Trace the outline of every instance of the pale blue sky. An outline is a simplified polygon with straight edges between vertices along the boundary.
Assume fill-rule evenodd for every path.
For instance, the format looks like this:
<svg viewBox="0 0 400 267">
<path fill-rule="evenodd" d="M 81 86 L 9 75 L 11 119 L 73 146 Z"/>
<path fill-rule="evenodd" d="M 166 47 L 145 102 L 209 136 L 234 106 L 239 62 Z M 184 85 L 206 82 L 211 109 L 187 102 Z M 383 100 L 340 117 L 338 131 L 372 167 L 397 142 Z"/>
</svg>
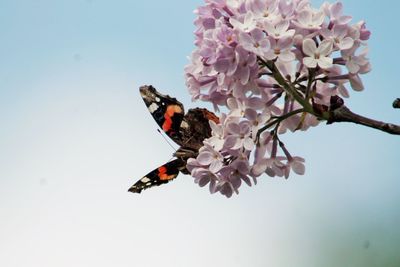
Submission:
<svg viewBox="0 0 400 267">
<path fill-rule="evenodd" d="M 318 127 L 307 132 L 282 137 L 291 152 L 307 158 L 307 170 L 304 176 L 291 176 L 289 180 L 265 178 L 254 188 L 243 187 L 240 195 L 228 200 L 198 187 L 189 176 L 181 176 L 173 183 L 136 195 L 125 192 L 139 177 L 171 158 L 172 151 L 159 134 L 138 93 L 138 86 L 151 83 L 161 90 L 177 97 L 188 106 L 199 106 L 203 103 L 191 103 L 184 84 L 183 68 L 193 47 L 193 11 L 202 1 L 172 1 L 38 0 L 0 0 L 0 267 L 72 266 L 76 267 L 141 266 L 155 267 L 200 266 L 347 267 L 400 266 L 400 176 L 399 172 L 400 138 L 358 126 L 344 124 Z M 398 12 L 400 5 L 397 1 L 353 1 L 343 1 L 347 13 L 358 19 L 365 19 L 372 32 L 370 55 L 373 71 L 363 78 L 366 89 L 363 93 L 352 92 L 347 104 L 361 114 L 400 124 L 400 111 L 391 109 L 391 102 L 400 95 L 397 78 L 400 72 Z"/>
</svg>

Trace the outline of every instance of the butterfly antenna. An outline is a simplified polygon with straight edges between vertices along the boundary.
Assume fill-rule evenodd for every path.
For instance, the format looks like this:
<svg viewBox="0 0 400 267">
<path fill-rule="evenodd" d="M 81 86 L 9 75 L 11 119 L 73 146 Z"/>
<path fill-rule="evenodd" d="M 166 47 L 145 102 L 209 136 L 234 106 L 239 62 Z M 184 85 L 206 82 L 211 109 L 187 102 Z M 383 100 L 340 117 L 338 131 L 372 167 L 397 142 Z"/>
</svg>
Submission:
<svg viewBox="0 0 400 267">
<path fill-rule="evenodd" d="M 178 150 L 168 141 L 169 140 L 165 138 L 165 137 L 160 130 L 161 129 L 157 129 L 157 130 L 161 135 L 163 138 L 169 145 L 174 151 L 175 152 Z"/>
</svg>

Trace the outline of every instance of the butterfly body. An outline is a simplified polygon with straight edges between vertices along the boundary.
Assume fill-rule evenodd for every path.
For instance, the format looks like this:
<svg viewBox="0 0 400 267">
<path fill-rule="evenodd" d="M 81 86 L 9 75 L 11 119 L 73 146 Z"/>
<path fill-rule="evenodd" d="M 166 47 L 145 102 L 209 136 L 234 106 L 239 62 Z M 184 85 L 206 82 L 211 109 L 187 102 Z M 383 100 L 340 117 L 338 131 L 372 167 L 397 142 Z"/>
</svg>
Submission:
<svg viewBox="0 0 400 267">
<path fill-rule="evenodd" d="M 185 114 L 183 105 L 175 98 L 159 93 L 153 86 L 141 86 L 140 91 L 141 95 L 147 107 L 154 119 L 163 131 L 180 147 L 174 154 L 175 159 L 163 165 L 149 173 L 134 184 L 129 190 L 130 192 L 139 193 L 143 190 L 148 188 L 166 183 L 178 176 L 179 172 L 186 174 L 190 173 L 186 170 L 186 163 L 189 158 L 194 158 L 198 155 L 198 151 L 203 145 L 203 140 L 211 136 L 211 129 L 208 120 L 212 120 L 218 124 L 219 118 L 213 113 L 203 108 L 197 108 L 191 109 Z"/>
</svg>

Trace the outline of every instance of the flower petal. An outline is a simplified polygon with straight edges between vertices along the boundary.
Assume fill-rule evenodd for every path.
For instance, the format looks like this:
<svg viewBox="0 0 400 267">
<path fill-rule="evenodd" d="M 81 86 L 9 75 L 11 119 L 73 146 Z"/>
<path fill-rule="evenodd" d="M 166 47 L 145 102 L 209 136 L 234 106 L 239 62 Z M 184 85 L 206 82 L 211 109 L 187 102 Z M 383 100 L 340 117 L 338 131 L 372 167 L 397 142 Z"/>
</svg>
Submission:
<svg viewBox="0 0 400 267">
<path fill-rule="evenodd" d="M 231 197 L 233 193 L 233 189 L 231 184 L 229 182 L 225 182 L 221 184 L 220 184 L 218 188 L 218 190 L 221 194 L 227 196 L 225 197 L 229 198 Z"/>
<path fill-rule="evenodd" d="M 340 42 L 339 46 L 341 50 L 345 50 L 349 49 L 353 46 L 354 42 L 354 40 L 350 37 L 346 37 Z"/>
<path fill-rule="evenodd" d="M 244 23 L 247 27 L 248 26 L 252 25 L 254 21 L 253 17 L 254 17 L 252 12 L 247 12 L 244 19 Z"/>
<path fill-rule="evenodd" d="M 248 161 L 244 160 L 238 160 L 234 163 L 236 167 L 236 168 L 239 172 L 240 174 L 245 175 L 249 174 L 250 170 L 250 167 Z"/>
<path fill-rule="evenodd" d="M 305 173 L 305 165 L 302 163 L 298 161 L 294 161 L 291 165 L 291 168 L 296 174 L 300 175 L 304 175 Z"/>
<path fill-rule="evenodd" d="M 222 127 L 220 127 L 217 123 L 212 120 L 209 120 L 209 124 L 212 131 L 214 133 L 218 135 L 222 135 Z"/>
<path fill-rule="evenodd" d="M 233 147 L 230 148 L 233 150 L 235 150 L 242 149 L 244 140 L 243 139 L 237 138 L 235 143 Z"/>
<path fill-rule="evenodd" d="M 292 41 L 293 41 L 291 37 L 287 36 L 286 37 L 282 37 L 282 38 L 278 40 L 277 45 L 281 50 L 285 50 L 291 47 L 292 45 Z"/>
<path fill-rule="evenodd" d="M 303 41 L 303 52 L 308 56 L 314 57 L 314 55 L 317 49 L 315 42 L 311 39 L 308 38 Z"/>
<path fill-rule="evenodd" d="M 255 41 L 259 41 L 263 39 L 264 39 L 265 36 L 263 31 L 261 29 L 257 28 L 255 29 L 253 29 L 250 33 L 252 37 Z"/>
<path fill-rule="evenodd" d="M 261 109 L 265 107 L 265 103 L 261 98 L 257 97 L 252 97 L 248 99 L 248 101 L 247 106 L 252 109 Z"/>
<path fill-rule="evenodd" d="M 312 21 L 315 26 L 319 26 L 323 23 L 325 19 L 325 15 L 323 11 L 319 11 L 319 12 L 313 14 L 313 16 Z"/>
<path fill-rule="evenodd" d="M 250 76 L 250 69 L 247 67 L 240 67 L 242 68 L 238 68 L 235 75 L 238 77 L 242 85 L 244 85 L 248 83 Z"/>
<path fill-rule="evenodd" d="M 235 190 L 236 191 L 240 186 L 242 181 L 240 176 L 238 175 L 234 175 L 234 174 L 229 177 L 229 180 Z"/>
<path fill-rule="evenodd" d="M 355 63 L 355 62 L 351 60 L 346 63 L 346 67 L 348 68 L 349 72 L 355 74 L 356 72 L 357 74 L 360 69 L 360 66 Z"/>
<path fill-rule="evenodd" d="M 192 170 L 200 166 L 196 159 L 192 158 L 189 158 L 186 165 L 187 169 L 191 172 L 192 172 Z"/>
<path fill-rule="evenodd" d="M 233 122 L 231 122 L 227 124 L 226 129 L 227 129 L 229 133 L 234 134 L 240 134 L 241 128 L 238 123 Z"/>
<path fill-rule="evenodd" d="M 335 25 L 332 30 L 333 30 L 333 33 L 335 37 L 342 39 L 346 36 L 347 32 L 347 28 L 348 29 L 346 25 Z"/>
<path fill-rule="evenodd" d="M 224 73 L 227 72 L 231 64 L 230 60 L 228 59 L 218 59 L 214 65 L 215 70 L 218 72 Z"/>
<path fill-rule="evenodd" d="M 249 51 L 249 48 L 253 48 L 254 47 L 253 45 L 254 41 L 252 37 L 248 34 L 244 32 L 240 32 L 239 35 L 239 40 L 242 47 L 248 51 Z"/>
<path fill-rule="evenodd" d="M 211 145 L 213 146 L 214 150 L 219 152 L 220 151 L 221 151 L 224 145 L 224 141 L 223 139 L 216 136 L 212 136 L 211 138 L 207 139 L 207 142 Z"/>
<path fill-rule="evenodd" d="M 296 58 L 294 53 L 293 52 L 286 50 L 288 51 L 284 51 L 279 55 L 279 59 L 285 62 L 289 62 L 295 60 L 295 58 Z"/>
<path fill-rule="evenodd" d="M 223 163 L 221 161 L 217 160 L 213 160 L 210 165 L 209 168 L 212 173 L 216 173 L 223 167 Z"/>
<path fill-rule="evenodd" d="M 232 136 L 227 136 L 225 139 L 224 147 L 230 149 L 228 148 L 232 148 L 234 147 L 236 143 L 238 138 L 235 136 L 234 136 L 230 135 Z"/>
<path fill-rule="evenodd" d="M 251 126 L 249 121 L 241 121 L 239 125 L 240 125 L 240 133 L 243 134 L 248 134 L 250 132 Z"/>
<path fill-rule="evenodd" d="M 268 176 L 273 177 L 277 176 L 277 175 L 273 169 L 269 167 L 267 168 L 266 168 L 265 172 Z"/>
<path fill-rule="evenodd" d="M 343 4 L 341 2 L 337 2 L 333 4 L 332 4 L 330 8 L 331 17 L 336 18 L 340 16 L 341 16 L 343 8 Z"/>
<path fill-rule="evenodd" d="M 239 108 L 239 106 L 237 100 L 234 98 L 232 97 L 227 100 L 227 105 L 230 110 L 234 110 Z"/>
<path fill-rule="evenodd" d="M 198 183 L 200 187 L 204 187 L 206 185 L 210 182 L 210 176 L 205 175 L 203 176 L 197 180 Z"/>
<path fill-rule="evenodd" d="M 347 24 L 352 20 L 352 16 L 341 16 L 338 20 L 337 22 L 340 24 Z"/>
<path fill-rule="evenodd" d="M 251 174 L 256 177 L 260 176 L 262 174 L 266 171 L 268 164 L 267 166 L 267 161 L 266 159 L 262 159 L 261 161 L 254 165 L 253 166 L 251 170 Z"/>
<path fill-rule="evenodd" d="M 320 43 L 319 46 L 316 51 L 322 56 L 326 56 L 330 54 L 332 51 L 333 46 L 333 42 L 330 40 L 326 39 Z"/>
<path fill-rule="evenodd" d="M 240 30 L 243 25 L 242 23 L 234 18 L 231 18 L 230 17 L 229 22 L 233 27 L 234 29 L 239 28 Z"/>
<path fill-rule="evenodd" d="M 245 111 L 245 116 L 248 120 L 253 121 L 257 119 L 257 114 L 258 114 L 256 110 L 249 108 L 248 107 Z"/>
<path fill-rule="evenodd" d="M 333 59 L 329 57 L 325 57 L 321 56 L 318 60 L 318 65 L 323 69 L 327 69 L 333 66 Z"/>
<path fill-rule="evenodd" d="M 341 96 L 345 97 L 343 98 L 348 98 L 350 97 L 349 93 L 347 89 L 344 85 L 340 85 L 338 88 L 338 90 Z"/>
<path fill-rule="evenodd" d="M 315 58 L 309 57 L 305 57 L 303 60 L 303 64 L 309 68 L 316 68 L 317 66 L 317 60 Z"/>
<path fill-rule="evenodd" d="M 268 52 L 264 54 L 264 58 L 268 60 L 274 60 L 277 56 L 274 52 L 273 50 L 269 50 Z"/>
<path fill-rule="evenodd" d="M 211 164 L 211 163 L 213 159 L 213 154 L 211 152 L 205 151 L 203 152 L 202 152 L 198 155 L 197 160 L 200 164 L 205 166 Z"/>
<path fill-rule="evenodd" d="M 282 33 L 286 31 L 289 27 L 289 21 L 287 20 L 282 20 L 276 24 L 275 27 L 277 32 Z"/>
<path fill-rule="evenodd" d="M 209 187 L 210 193 L 213 194 L 217 192 L 218 190 L 217 184 L 215 180 L 213 179 L 211 179 Z"/>
<path fill-rule="evenodd" d="M 246 150 L 251 151 L 253 149 L 254 145 L 254 140 L 253 142 L 252 138 L 248 138 L 250 137 L 244 139 L 244 147 Z"/>
<path fill-rule="evenodd" d="M 263 27 L 264 25 L 264 28 L 269 35 L 271 35 L 275 34 L 275 29 L 274 25 L 270 22 L 269 21 L 265 21 Z"/>
<path fill-rule="evenodd" d="M 360 77 L 358 76 L 360 75 L 351 75 L 349 81 L 350 79 L 351 88 L 352 86 L 353 90 L 358 91 L 362 91 L 364 88 L 364 86 Z"/>
<path fill-rule="evenodd" d="M 305 25 L 309 24 L 312 20 L 312 13 L 308 10 L 304 10 L 300 12 L 297 17 L 298 21 L 302 24 Z"/>
</svg>

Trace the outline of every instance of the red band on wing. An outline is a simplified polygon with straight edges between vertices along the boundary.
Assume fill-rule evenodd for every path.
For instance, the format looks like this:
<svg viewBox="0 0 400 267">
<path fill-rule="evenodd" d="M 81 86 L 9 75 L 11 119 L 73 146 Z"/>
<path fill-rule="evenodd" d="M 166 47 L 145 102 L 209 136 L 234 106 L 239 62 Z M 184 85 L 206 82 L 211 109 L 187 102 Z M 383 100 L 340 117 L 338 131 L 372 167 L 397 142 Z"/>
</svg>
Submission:
<svg viewBox="0 0 400 267">
<path fill-rule="evenodd" d="M 167 108 L 165 115 L 164 113 L 164 118 L 165 120 L 162 126 L 162 129 L 166 132 L 168 132 L 171 128 L 173 123 L 172 118 L 173 117 L 175 113 L 182 113 L 182 110 L 180 106 L 176 105 L 169 105 Z"/>
<path fill-rule="evenodd" d="M 160 180 L 168 180 L 172 179 L 176 177 L 176 175 L 168 175 L 167 170 L 168 169 L 164 166 L 162 166 L 158 168 L 158 176 Z"/>
</svg>

